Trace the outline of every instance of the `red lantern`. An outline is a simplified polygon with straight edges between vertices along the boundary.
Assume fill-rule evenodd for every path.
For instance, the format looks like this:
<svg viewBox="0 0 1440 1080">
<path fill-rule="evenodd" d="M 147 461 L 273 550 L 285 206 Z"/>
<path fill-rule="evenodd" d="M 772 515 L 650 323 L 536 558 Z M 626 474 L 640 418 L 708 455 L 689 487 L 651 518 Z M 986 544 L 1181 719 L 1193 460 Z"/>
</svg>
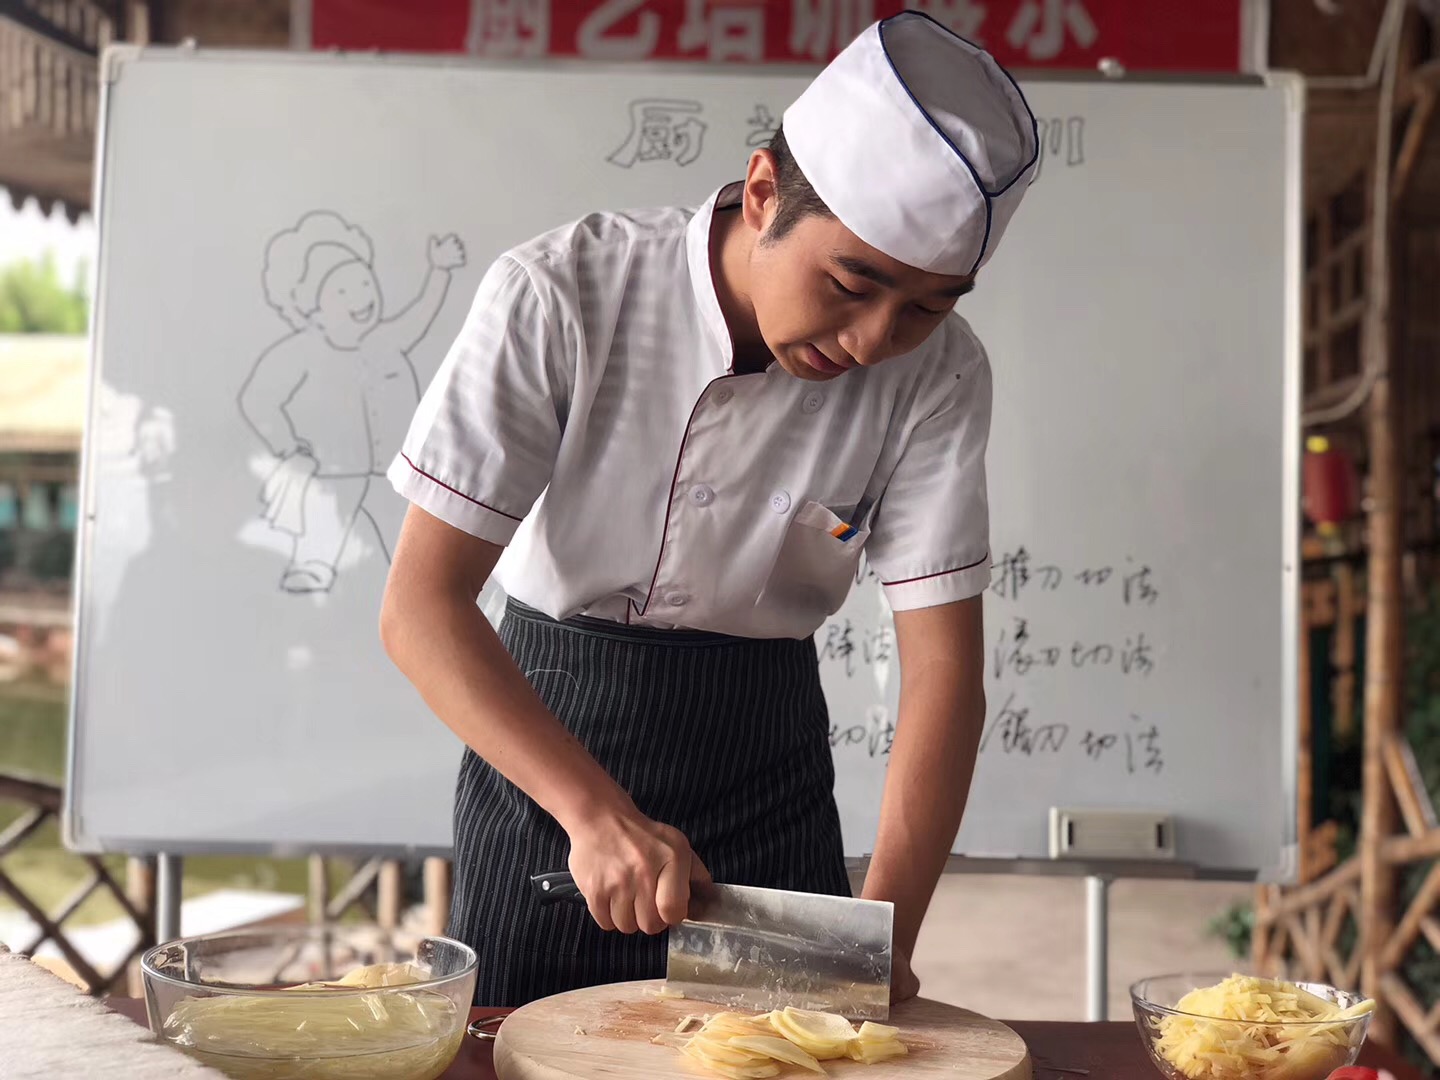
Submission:
<svg viewBox="0 0 1440 1080">
<path fill-rule="evenodd" d="M 1303 497 L 1306 516 L 1323 532 L 1332 532 L 1337 526 L 1355 515 L 1359 505 L 1359 482 L 1356 467 L 1348 454 L 1331 446 L 1328 439 L 1316 436 L 1307 440 L 1303 466 Z"/>
</svg>

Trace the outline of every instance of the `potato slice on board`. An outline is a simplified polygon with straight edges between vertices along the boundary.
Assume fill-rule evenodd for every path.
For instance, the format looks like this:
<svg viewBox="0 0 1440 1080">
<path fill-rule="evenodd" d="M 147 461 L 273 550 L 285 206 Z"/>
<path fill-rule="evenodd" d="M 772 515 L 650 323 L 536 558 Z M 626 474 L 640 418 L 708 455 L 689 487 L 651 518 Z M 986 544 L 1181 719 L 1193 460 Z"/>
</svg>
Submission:
<svg viewBox="0 0 1440 1080">
<path fill-rule="evenodd" d="M 873 1041 L 857 1040 L 847 1046 L 847 1056 L 853 1060 L 868 1064 L 872 1064 L 907 1054 L 908 1050 L 904 1043 L 896 1039 L 889 1039 Z"/>
<path fill-rule="evenodd" d="M 764 1058 L 750 1058 L 757 1064 L 730 1064 L 711 1057 L 697 1048 L 693 1040 L 680 1051 L 693 1058 L 705 1067 L 733 1080 L 761 1080 L 778 1075 L 780 1071 L 778 1066 Z"/>
<path fill-rule="evenodd" d="M 864 1021 L 859 1030 L 859 1038 L 863 1041 L 872 1041 L 876 1042 L 890 1040 L 898 1038 L 900 1032 L 898 1027 L 880 1024 L 869 1021 Z"/>
<path fill-rule="evenodd" d="M 825 1070 L 814 1057 L 788 1040 L 773 1036 L 747 1036 L 733 1037 L 728 1040 L 728 1045 L 763 1055 L 778 1061 L 799 1066 L 815 1073 L 824 1074 Z"/>
</svg>

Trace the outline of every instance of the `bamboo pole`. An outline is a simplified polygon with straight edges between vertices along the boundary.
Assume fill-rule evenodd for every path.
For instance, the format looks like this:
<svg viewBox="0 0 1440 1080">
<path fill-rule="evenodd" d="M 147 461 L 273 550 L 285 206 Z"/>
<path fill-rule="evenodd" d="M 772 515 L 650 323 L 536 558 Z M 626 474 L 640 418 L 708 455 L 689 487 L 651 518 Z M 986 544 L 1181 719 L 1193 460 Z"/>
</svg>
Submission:
<svg viewBox="0 0 1440 1080">
<path fill-rule="evenodd" d="M 1363 950 L 1361 984 L 1363 992 L 1379 1002 L 1371 1030 L 1375 1040 L 1393 1046 L 1396 1033 L 1395 1014 L 1381 998 L 1379 985 L 1388 971 L 1381 953 L 1394 931 L 1396 876 L 1394 865 L 1383 858 L 1383 844 L 1395 834 L 1398 820 L 1385 765 L 1385 748 L 1399 725 L 1402 657 L 1401 500 L 1401 470 L 1394 412 L 1395 394 L 1389 367 L 1388 326 L 1382 325 L 1371 332 L 1371 348 L 1383 350 L 1369 408 L 1370 486 L 1368 595 L 1362 821 L 1360 850 L 1362 906 L 1360 946 Z M 1388 275 L 1388 266 L 1377 266 L 1374 273 L 1377 289 Z"/>
<path fill-rule="evenodd" d="M 1381 959 L 1382 965 L 1387 969 L 1394 969 L 1399 967 L 1408 951 L 1420 936 L 1423 921 L 1435 905 L 1440 902 L 1440 862 L 1437 862 L 1431 869 L 1410 907 L 1401 920 L 1392 938 L 1385 944 Z"/>
<path fill-rule="evenodd" d="M 440 935 L 446 932 L 450 917 L 453 886 L 452 867 L 450 860 L 431 856 L 425 860 L 423 874 L 427 934 Z"/>
<path fill-rule="evenodd" d="M 1398 1027 L 1392 1002 L 1381 991 L 1389 971 L 1382 954 L 1395 930 L 1397 868 L 1384 858 L 1383 843 L 1397 831 L 1398 817 L 1385 766 L 1384 750 L 1400 724 L 1403 653 L 1402 592 L 1402 527 L 1403 465 L 1397 427 L 1397 391 L 1392 361 L 1391 286 L 1394 263 L 1393 148 L 1395 87 L 1402 29 L 1397 25 L 1387 51 L 1381 79 L 1376 134 L 1376 153 L 1368 207 L 1370 224 L 1369 305 L 1363 339 L 1365 367 L 1375 376 L 1368 404 L 1369 487 L 1366 652 L 1362 786 L 1360 939 L 1362 992 L 1378 1001 L 1370 1033 L 1382 1045 L 1395 1046 Z"/>
<path fill-rule="evenodd" d="M 399 861 L 386 859 L 380 863 L 377 879 L 377 923 L 384 929 L 392 931 L 399 928 L 403 914 L 403 879 L 402 866 Z"/>
<path fill-rule="evenodd" d="M 1420 837 L 1394 836 L 1383 842 L 1381 852 L 1384 859 L 1391 864 L 1409 863 L 1431 858 L 1440 858 L 1440 828 Z"/>
<path fill-rule="evenodd" d="M 1358 859 L 1351 859 L 1324 877 L 1306 885 L 1283 894 L 1274 902 L 1270 903 L 1263 917 L 1272 922 L 1286 915 L 1301 911 L 1330 897 L 1348 885 L 1361 878 L 1362 868 Z"/>
<path fill-rule="evenodd" d="M 1297 845 L 1299 854 L 1298 884 L 1309 884 L 1317 875 L 1313 869 L 1311 840 L 1314 815 L 1313 704 L 1311 690 L 1311 661 L 1310 628 L 1306 605 L 1300 604 L 1297 661 L 1298 673 Z"/>
</svg>

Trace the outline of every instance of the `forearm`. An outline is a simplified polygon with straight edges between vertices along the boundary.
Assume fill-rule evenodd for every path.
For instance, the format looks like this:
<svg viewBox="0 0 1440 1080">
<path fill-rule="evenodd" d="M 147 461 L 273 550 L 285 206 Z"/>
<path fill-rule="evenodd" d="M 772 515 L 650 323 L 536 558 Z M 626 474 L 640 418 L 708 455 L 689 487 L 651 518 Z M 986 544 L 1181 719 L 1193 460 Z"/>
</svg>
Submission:
<svg viewBox="0 0 1440 1080">
<path fill-rule="evenodd" d="M 902 658 L 902 687 L 896 735 L 890 755 L 875 850 L 864 888 L 865 897 L 892 901 L 895 905 L 894 947 L 909 956 L 913 951 L 923 918 L 956 836 L 968 798 L 985 711 L 983 685 L 978 665 L 968 665 L 957 658 L 938 656 L 905 667 Z"/>
<path fill-rule="evenodd" d="M 571 832 L 580 824 L 608 814 L 634 812 L 628 795 L 547 709 L 512 660 L 482 611 L 473 601 L 437 589 L 418 594 L 395 589 L 387 592 L 381 630 L 388 653 L 436 714 L 464 742 Z"/>
</svg>

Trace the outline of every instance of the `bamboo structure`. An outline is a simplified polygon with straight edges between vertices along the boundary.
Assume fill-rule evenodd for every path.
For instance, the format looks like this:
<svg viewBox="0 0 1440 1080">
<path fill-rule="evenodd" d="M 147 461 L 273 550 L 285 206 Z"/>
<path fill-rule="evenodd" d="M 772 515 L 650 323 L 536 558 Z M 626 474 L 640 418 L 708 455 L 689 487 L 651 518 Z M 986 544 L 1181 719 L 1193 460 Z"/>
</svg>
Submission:
<svg viewBox="0 0 1440 1080">
<path fill-rule="evenodd" d="M 1363 692 L 1362 810 L 1357 853 L 1337 867 L 1315 857 L 1309 739 L 1312 734 L 1309 633 L 1311 625 L 1335 625 L 1336 668 L 1352 679 L 1354 623 L 1359 613 L 1347 567 L 1332 578 L 1338 604 L 1307 595 L 1302 632 L 1302 731 L 1307 741 L 1301 748 L 1302 863 L 1297 887 L 1263 886 L 1257 893 L 1252 959 L 1257 970 L 1357 988 L 1378 1002 L 1371 1037 L 1391 1046 L 1405 1030 L 1434 1062 L 1440 1065 L 1440 1002 L 1424 1001 L 1403 977 L 1407 959 L 1423 940 L 1440 952 L 1440 823 L 1402 728 L 1405 528 L 1408 492 L 1399 410 L 1405 357 L 1397 351 L 1398 319 L 1391 316 L 1391 282 L 1405 283 L 1406 248 L 1396 243 L 1396 213 L 1430 136 L 1440 90 L 1440 66 L 1433 60 L 1403 74 L 1398 71 L 1403 34 L 1397 24 L 1379 91 L 1375 166 L 1370 171 L 1365 228 L 1341 240 L 1328 234 L 1329 208 L 1320 210 L 1307 285 L 1307 351 L 1329 360 L 1333 343 L 1363 310 L 1362 368 L 1341 392 L 1363 402 L 1368 479 L 1365 531 L 1365 676 Z M 1365 251 L 1367 264 L 1341 280 L 1364 282 L 1363 296 L 1348 295 L 1335 311 L 1333 282 L 1337 265 L 1349 267 L 1357 251 Z M 1402 876 L 1429 863 L 1418 890 L 1401 911 L 1398 886 Z M 1336 728 L 1344 724 L 1347 689 L 1336 675 Z M 1393 145 L 1394 118 L 1404 117 L 1397 153 Z M 1325 404 L 1323 421 L 1334 422 L 1345 415 Z"/>
</svg>

